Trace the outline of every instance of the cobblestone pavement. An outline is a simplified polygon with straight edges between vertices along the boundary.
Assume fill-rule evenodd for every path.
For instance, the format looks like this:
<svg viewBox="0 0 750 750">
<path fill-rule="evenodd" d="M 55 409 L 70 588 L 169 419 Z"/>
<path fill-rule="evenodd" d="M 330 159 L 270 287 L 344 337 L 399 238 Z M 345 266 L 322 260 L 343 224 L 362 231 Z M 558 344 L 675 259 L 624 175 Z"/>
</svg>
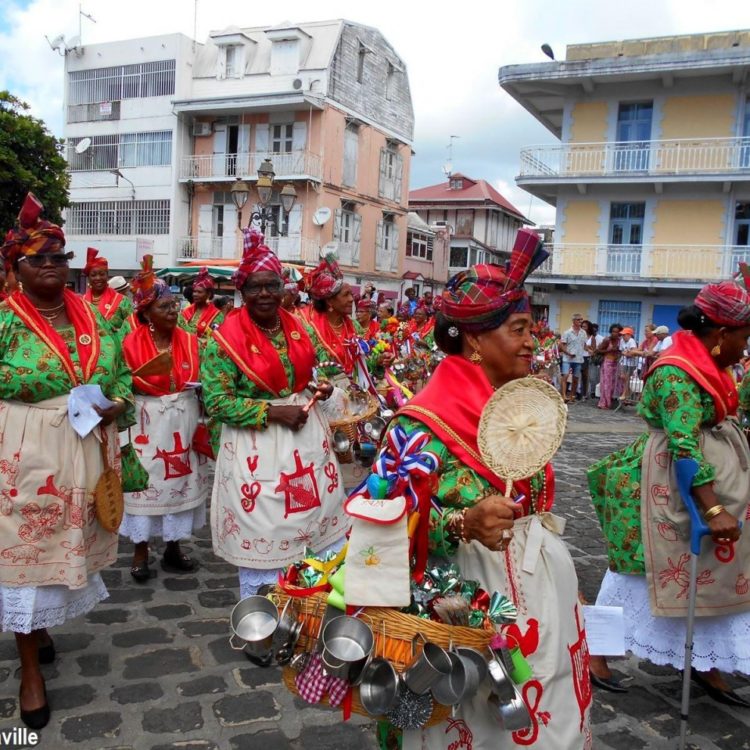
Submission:
<svg viewBox="0 0 750 750">
<path fill-rule="evenodd" d="M 201 562 L 195 575 L 175 576 L 161 572 L 148 585 L 138 586 L 129 576 L 130 549 L 123 547 L 116 565 L 103 574 L 111 596 L 86 617 L 65 624 L 53 633 L 59 656 L 55 664 L 44 667 L 53 715 L 39 746 L 47 750 L 67 747 L 151 750 L 263 750 L 374 749 L 372 724 L 359 717 L 342 724 L 339 712 L 315 709 L 293 697 L 282 687 L 279 669 L 256 669 L 228 646 L 228 615 L 238 596 L 236 570 L 213 555 L 207 529 L 186 548 Z M 605 549 L 585 486 L 584 467 L 630 441 L 640 428 L 632 409 L 614 413 L 601 412 L 589 402 L 573 405 L 566 442 L 555 460 L 558 479 L 557 511 L 568 519 L 566 534 L 585 595 L 593 601 L 605 568 Z M 596 750 L 659 750 L 676 747 L 680 683 L 676 671 L 629 658 L 613 662 L 613 667 L 630 685 L 630 693 L 619 697 L 597 691 L 592 715 Z M 693 746 L 705 750 L 736 750 L 750 747 L 750 713 L 718 706 L 694 686 L 691 718 Z M 18 715 L 18 664 L 12 634 L 0 637 L 0 731 L 21 725 Z M 732 684 L 750 698 L 748 682 L 738 677 Z"/>
</svg>

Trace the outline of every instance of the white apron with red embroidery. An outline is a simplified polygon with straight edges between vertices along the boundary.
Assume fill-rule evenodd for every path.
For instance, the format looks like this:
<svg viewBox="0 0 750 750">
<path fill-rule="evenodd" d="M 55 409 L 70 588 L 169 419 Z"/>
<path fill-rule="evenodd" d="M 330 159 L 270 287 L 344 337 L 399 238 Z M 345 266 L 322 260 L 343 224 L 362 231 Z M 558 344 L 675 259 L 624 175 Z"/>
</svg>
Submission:
<svg viewBox="0 0 750 750">
<path fill-rule="evenodd" d="M 68 395 L 64 395 L 32 404 L 9 401 L 0 401 L 0 579 L 0 584 L 7 586 L 35 586 L 61 584 L 73 589 L 86 587 L 89 576 L 114 562 L 117 551 L 117 533 L 107 533 L 97 522 L 92 493 L 103 470 L 99 427 L 82 440 L 73 429 L 67 416 Z M 114 424 L 106 428 L 109 463 L 119 471 L 119 457 L 116 428 Z"/>
<path fill-rule="evenodd" d="M 459 545 L 456 559 L 464 578 L 478 581 L 485 590 L 505 593 L 518 605 L 518 622 L 504 629 L 511 644 L 517 642 L 533 670 L 533 677 L 518 687 L 532 717 L 530 729 L 513 732 L 503 730 L 494 719 L 487 701 L 489 687 L 485 682 L 471 701 L 461 704 L 455 717 L 424 731 L 404 731 L 403 750 L 505 750 L 511 748 L 530 747 L 542 750 L 590 750 L 592 743 L 589 721 L 591 690 L 589 678 L 589 659 L 582 614 L 578 601 L 577 577 L 571 557 L 560 536 L 565 522 L 549 512 L 520 519 L 514 523 L 514 536 L 506 553 L 493 552 L 476 542 Z"/>
<path fill-rule="evenodd" d="M 305 426 L 297 432 L 276 424 L 270 424 L 266 430 L 255 430 L 223 425 L 211 506 L 211 523 L 214 551 L 222 558 L 240 567 L 259 569 L 279 568 L 303 559 L 306 547 L 319 552 L 345 535 L 349 525 L 342 506 L 345 498 L 339 464 L 331 448 L 330 429 L 318 404 L 311 409 Z M 283 405 L 305 405 L 311 394 L 304 392 L 268 402 Z"/>
<path fill-rule="evenodd" d="M 159 397 L 153 396 L 135 395 L 137 425 L 131 432 L 133 446 L 149 476 L 149 487 L 143 492 L 125 493 L 125 512 L 132 515 L 157 515 L 174 514 L 196 508 L 209 498 L 213 477 L 213 461 L 193 450 L 192 440 L 199 421 L 200 407 L 195 391 L 188 390 Z"/>
</svg>

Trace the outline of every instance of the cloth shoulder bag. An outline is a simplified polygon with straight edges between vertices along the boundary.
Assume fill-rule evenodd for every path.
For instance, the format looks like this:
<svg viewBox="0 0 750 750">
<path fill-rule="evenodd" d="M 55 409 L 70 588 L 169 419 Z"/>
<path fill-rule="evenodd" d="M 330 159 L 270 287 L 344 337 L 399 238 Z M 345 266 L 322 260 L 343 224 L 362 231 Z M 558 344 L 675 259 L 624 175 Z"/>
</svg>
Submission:
<svg viewBox="0 0 750 750">
<path fill-rule="evenodd" d="M 141 462 L 131 442 L 121 448 L 121 460 L 122 490 L 128 493 L 141 492 L 147 489 L 149 485 L 149 477 L 148 473 L 141 463 Z"/>
</svg>

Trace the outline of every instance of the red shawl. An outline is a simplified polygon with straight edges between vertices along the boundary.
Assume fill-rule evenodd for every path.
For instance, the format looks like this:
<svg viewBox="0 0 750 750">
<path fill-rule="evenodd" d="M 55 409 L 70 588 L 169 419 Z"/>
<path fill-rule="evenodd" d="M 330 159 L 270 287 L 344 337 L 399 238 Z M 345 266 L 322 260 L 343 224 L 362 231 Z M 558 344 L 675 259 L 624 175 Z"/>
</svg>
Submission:
<svg viewBox="0 0 750 750">
<path fill-rule="evenodd" d="M 722 421 L 729 415 L 736 415 L 738 406 L 738 395 L 735 381 L 728 372 L 719 369 L 706 348 L 692 332 L 678 331 L 672 336 L 673 344 L 659 356 L 647 373 L 646 379 L 659 367 L 666 365 L 677 367 L 691 377 L 713 400 L 716 413 L 716 424 Z"/>
<path fill-rule="evenodd" d="M 421 327 L 417 327 L 413 333 L 418 335 L 420 339 L 423 339 L 429 335 L 433 332 L 435 323 L 433 318 L 429 318 Z"/>
<path fill-rule="evenodd" d="M 300 319 L 280 308 L 278 312 L 288 349 L 288 355 L 294 370 L 294 386 L 290 386 L 281 358 L 269 339 L 257 327 L 244 307 L 226 319 L 213 335 L 217 343 L 229 356 L 241 371 L 260 388 L 279 397 L 282 391 L 291 390 L 297 394 L 306 388 L 312 377 L 312 370 L 316 361 L 315 349 Z"/>
<path fill-rule="evenodd" d="M 172 369 L 169 375 L 150 375 L 145 377 L 133 376 L 134 386 L 142 393 L 153 396 L 161 396 L 183 391 L 187 382 L 197 382 L 199 377 L 198 338 L 176 326 L 172 335 Z M 148 327 L 140 324 L 136 329 L 129 333 L 123 340 L 123 352 L 126 363 L 133 372 L 152 360 L 159 354 Z"/>
<path fill-rule="evenodd" d="M 368 341 L 378 338 L 380 331 L 380 323 L 376 320 L 371 320 L 368 327 L 366 331 L 364 331 L 365 336 Z"/>
<path fill-rule="evenodd" d="M 125 296 L 108 287 L 102 294 L 97 304 L 93 302 L 93 294 L 91 288 L 87 289 L 84 295 L 84 299 L 91 304 L 96 306 L 101 315 L 107 320 L 111 320 Z"/>
<path fill-rule="evenodd" d="M 84 383 L 91 378 L 99 360 L 101 345 L 96 318 L 92 308 L 78 295 L 67 289 L 64 292 L 65 311 L 75 330 L 76 346 Z M 82 381 L 79 376 L 66 344 L 59 333 L 37 310 L 25 294 L 17 291 L 8 297 L 7 303 L 30 330 L 37 335 L 60 360 L 66 373 L 74 385 L 79 385 Z"/>
<path fill-rule="evenodd" d="M 340 336 L 332 327 L 326 314 L 311 309 L 309 317 L 309 322 L 321 343 L 332 359 L 340 364 L 347 375 L 352 375 L 354 371 L 355 359 L 357 348 L 357 335 L 353 323 L 349 317 L 345 317 Z"/>
<path fill-rule="evenodd" d="M 477 443 L 477 432 L 482 410 L 494 392 L 482 369 L 470 363 L 460 355 L 452 355 L 445 358 L 436 369 L 425 388 L 410 400 L 398 413 L 415 419 L 426 425 L 446 446 L 449 452 L 474 471 L 492 484 L 502 495 L 505 491 L 505 482 L 483 463 Z M 546 499 L 543 507 L 537 510 L 550 510 L 554 496 L 554 474 L 550 463 L 546 467 Z M 517 494 L 523 493 L 527 497 L 521 504 L 527 514 L 530 509 L 531 488 L 529 478 L 512 483 Z"/>
<path fill-rule="evenodd" d="M 204 336 L 206 331 L 212 322 L 220 313 L 219 309 L 214 304 L 206 304 L 202 311 L 196 325 L 196 334 L 200 337 Z M 189 324 L 197 311 L 196 305 L 192 304 L 185 308 L 182 312 L 183 318 Z"/>
</svg>

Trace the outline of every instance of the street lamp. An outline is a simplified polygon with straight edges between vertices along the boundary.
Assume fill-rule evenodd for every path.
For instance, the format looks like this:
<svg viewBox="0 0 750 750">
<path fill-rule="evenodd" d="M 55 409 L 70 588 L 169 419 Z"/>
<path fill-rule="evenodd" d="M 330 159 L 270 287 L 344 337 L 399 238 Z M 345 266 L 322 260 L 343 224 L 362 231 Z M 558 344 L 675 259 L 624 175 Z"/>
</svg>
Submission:
<svg viewBox="0 0 750 750">
<path fill-rule="evenodd" d="M 256 208 L 249 217 L 248 226 L 253 222 L 260 222 L 261 233 L 265 233 L 266 224 L 274 222 L 273 214 L 268 205 L 272 197 L 275 174 L 272 162 L 267 158 L 262 163 L 258 169 L 257 189 L 258 197 Z M 233 202 L 238 210 L 238 227 L 241 227 L 241 212 L 250 195 L 250 186 L 238 178 L 233 185 L 230 191 Z M 285 213 L 291 212 L 297 197 L 296 190 L 292 184 L 286 184 L 280 192 L 281 204 Z"/>
</svg>

